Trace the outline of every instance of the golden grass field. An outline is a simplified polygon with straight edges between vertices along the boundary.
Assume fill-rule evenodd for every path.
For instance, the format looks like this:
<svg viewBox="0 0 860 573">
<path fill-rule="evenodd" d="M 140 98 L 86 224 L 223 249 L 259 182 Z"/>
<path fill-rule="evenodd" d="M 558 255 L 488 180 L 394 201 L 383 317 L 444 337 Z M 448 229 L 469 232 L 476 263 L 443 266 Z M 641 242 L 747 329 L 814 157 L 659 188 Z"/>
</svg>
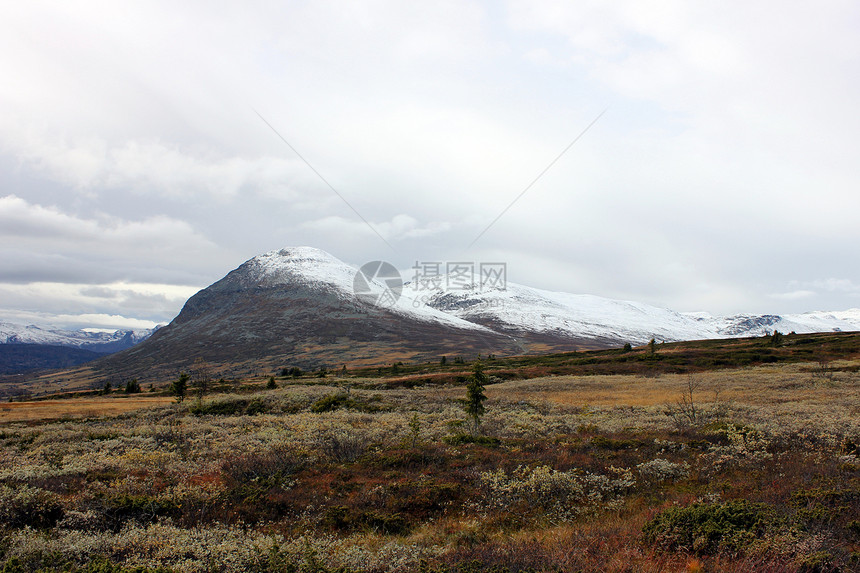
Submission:
<svg viewBox="0 0 860 573">
<path fill-rule="evenodd" d="M 795 364 L 702 372 L 694 375 L 666 374 L 655 377 L 627 375 L 555 376 L 497 383 L 487 387 L 487 397 L 508 402 L 540 402 L 564 406 L 625 407 L 646 407 L 675 403 L 691 378 L 696 384 L 695 399 L 704 406 L 730 402 L 755 406 L 772 405 L 779 408 L 820 408 L 829 404 L 849 415 L 860 415 L 860 374 L 842 374 L 832 380 L 813 381 L 812 374 L 815 364 Z M 131 396 L 113 395 L 51 400 L 0 403 L 0 422 L 32 422 L 58 419 L 116 415 L 167 404 L 174 401 L 173 397 L 137 395 Z M 413 391 L 430 393 L 450 398 L 463 394 L 458 386 Z M 848 367 L 860 365 L 860 361 L 838 361 L 833 367 Z M 356 381 L 331 378 L 328 382 L 333 385 Z M 260 385 L 264 379 L 248 381 Z"/>
<path fill-rule="evenodd" d="M 5 403 L 0 403 L 0 423 L 19 422 L 32 422 L 76 418 L 89 418 L 116 415 L 151 407 L 164 405 L 175 401 L 172 397 L 159 396 L 155 397 L 145 396 L 111 397 L 94 396 L 81 398 Z"/>
</svg>

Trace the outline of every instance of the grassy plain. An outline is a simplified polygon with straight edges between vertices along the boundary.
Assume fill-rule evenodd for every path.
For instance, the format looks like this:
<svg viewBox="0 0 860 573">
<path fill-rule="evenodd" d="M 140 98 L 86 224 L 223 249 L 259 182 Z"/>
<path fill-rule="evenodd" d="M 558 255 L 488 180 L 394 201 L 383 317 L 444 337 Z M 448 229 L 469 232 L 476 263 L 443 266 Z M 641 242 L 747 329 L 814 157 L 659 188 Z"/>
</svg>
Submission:
<svg viewBox="0 0 860 573">
<path fill-rule="evenodd" d="M 111 397 L 96 397 L 0 403 L 0 424 L 11 422 L 43 422 L 49 420 L 63 420 L 77 418 L 93 418 L 103 416 L 110 416 L 168 404 L 174 401 L 173 397 L 157 396 L 131 396 Z"/>
<path fill-rule="evenodd" d="M 179 403 L 167 396 L 92 397 L 5 405 L 0 414 L 25 417 L 0 423 L 0 571 L 175 572 L 244 571 L 423 571 L 427 572 L 610 571 L 842 572 L 860 569 L 860 356 L 840 337 L 841 352 L 816 344 L 823 358 L 809 361 L 781 360 L 757 366 L 704 368 L 706 353 L 670 366 L 680 372 L 657 372 L 646 366 L 660 359 L 620 361 L 621 354 L 603 354 L 625 373 L 631 365 L 646 365 L 640 372 L 611 374 L 597 360 L 597 374 L 559 374 L 519 380 L 509 373 L 554 369 L 595 355 L 523 359 L 523 364 L 485 362 L 495 383 L 489 385 L 480 435 L 464 433 L 460 377 L 469 364 L 426 371 L 405 365 L 381 377 L 277 379 L 278 390 L 263 390 L 265 377 L 223 387 L 223 392 Z M 449 384 L 425 382 L 444 375 Z"/>
</svg>

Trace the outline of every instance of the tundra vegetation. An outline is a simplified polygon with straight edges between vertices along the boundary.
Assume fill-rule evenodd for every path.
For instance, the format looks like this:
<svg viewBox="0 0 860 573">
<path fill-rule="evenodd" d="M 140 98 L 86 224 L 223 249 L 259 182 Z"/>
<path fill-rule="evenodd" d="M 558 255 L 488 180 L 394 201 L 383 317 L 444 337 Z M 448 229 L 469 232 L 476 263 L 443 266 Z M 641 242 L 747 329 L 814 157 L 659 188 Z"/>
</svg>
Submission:
<svg viewBox="0 0 860 573">
<path fill-rule="evenodd" d="M 701 353 L 673 373 L 658 366 L 673 361 L 671 344 L 576 356 L 594 366 L 594 371 L 553 376 L 546 371 L 571 358 L 486 359 L 479 367 L 467 359 L 435 360 L 429 373 L 406 362 L 388 377 L 366 376 L 351 367 L 347 378 L 282 368 L 272 389 L 271 372 L 249 380 L 212 382 L 207 371 L 205 392 L 183 401 L 174 381 L 164 380 L 157 391 L 51 401 L 52 412 L 29 420 L 0 422 L 0 571 L 133 572 L 454 572 L 628 571 L 829 572 L 860 569 L 860 336 L 839 337 L 839 345 L 814 343 L 826 358 L 827 376 L 821 376 L 822 357 L 800 353 L 802 360 L 776 360 L 749 365 L 721 364 L 723 345 Z M 109 401 L 137 404 L 142 409 L 98 414 Z M 0 404 L 0 421 L 31 403 Z M 630 372 L 623 356 L 640 361 L 641 371 Z M 613 373 L 600 356 L 610 357 L 620 373 Z M 779 344 L 791 345 L 796 336 L 786 334 Z M 181 385 L 202 378 L 183 375 Z M 76 407 L 92 399 L 91 411 Z"/>
</svg>

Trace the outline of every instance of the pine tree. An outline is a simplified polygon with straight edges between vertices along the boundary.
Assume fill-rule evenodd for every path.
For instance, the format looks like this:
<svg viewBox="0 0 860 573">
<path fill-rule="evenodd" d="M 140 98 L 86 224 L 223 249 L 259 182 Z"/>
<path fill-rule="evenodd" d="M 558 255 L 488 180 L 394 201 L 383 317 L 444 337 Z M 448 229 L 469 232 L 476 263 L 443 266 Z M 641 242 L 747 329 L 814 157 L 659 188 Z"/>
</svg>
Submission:
<svg viewBox="0 0 860 573">
<path fill-rule="evenodd" d="M 481 416 L 485 413 L 485 408 L 483 404 L 486 399 L 484 392 L 484 386 L 489 381 L 489 377 L 483 372 L 483 366 L 481 362 L 476 362 L 473 367 L 473 372 L 466 387 L 466 398 L 463 402 L 463 406 L 468 418 L 471 435 L 477 435 L 479 429 Z"/>
<path fill-rule="evenodd" d="M 182 372 L 177 380 L 173 381 L 170 387 L 170 393 L 176 397 L 178 402 L 182 402 L 185 398 L 190 377 L 186 372 Z"/>
</svg>

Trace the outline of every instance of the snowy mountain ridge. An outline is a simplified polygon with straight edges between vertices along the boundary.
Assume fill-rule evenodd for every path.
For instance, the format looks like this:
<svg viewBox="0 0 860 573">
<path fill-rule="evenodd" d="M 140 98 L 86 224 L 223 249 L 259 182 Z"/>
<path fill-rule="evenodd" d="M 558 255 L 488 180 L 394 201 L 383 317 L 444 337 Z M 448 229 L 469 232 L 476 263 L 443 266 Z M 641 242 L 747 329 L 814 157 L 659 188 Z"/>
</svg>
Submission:
<svg viewBox="0 0 860 573">
<path fill-rule="evenodd" d="M 39 344 L 57 346 L 65 346 L 81 348 L 98 352 L 112 352 L 129 347 L 146 339 L 157 329 L 131 330 L 119 330 L 112 332 L 95 332 L 84 330 L 67 330 L 52 328 L 45 328 L 34 325 L 20 325 L 7 322 L 0 322 L 0 344 Z"/>
<path fill-rule="evenodd" d="M 392 276 L 358 269 L 319 249 L 308 247 L 292 247 L 268 252 L 249 259 L 216 284 L 202 290 L 185 304 L 188 309 L 207 302 L 206 292 L 225 281 L 231 285 L 228 289 L 261 289 L 274 288 L 324 294 L 352 309 L 367 308 L 367 304 L 377 304 L 416 327 L 436 325 L 476 334 L 501 335 L 512 342 L 524 337 L 585 342 L 604 348 L 625 343 L 643 344 L 653 338 L 662 342 L 766 335 L 774 331 L 803 333 L 842 331 L 860 331 L 860 309 L 780 315 L 770 314 L 742 314 L 731 316 L 714 316 L 706 312 L 683 313 L 638 302 L 615 300 L 592 295 L 548 291 L 509 282 L 502 288 L 473 284 L 464 286 L 441 276 L 433 285 L 457 284 L 458 288 L 419 289 Z M 132 346 L 149 337 L 155 330 L 103 332 L 70 331 L 34 326 L 22 326 L 0 322 L 0 344 L 29 343 L 71 346 L 102 352 L 111 352 Z M 199 312 L 216 311 L 219 306 L 200 307 Z M 328 333 L 307 331 L 297 336 L 324 335 Z M 309 302 L 307 310 L 313 313 L 315 302 Z"/>
<path fill-rule="evenodd" d="M 439 288 L 432 290 L 415 290 L 406 282 L 400 296 L 390 309 L 409 318 L 443 323 L 460 328 L 482 328 L 515 336 L 519 332 L 543 333 L 577 338 L 644 343 L 653 338 L 662 341 L 673 341 L 766 335 L 774 331 L 803 333 L 860 330 L 860 308 L 841 311 L 818 311 L 800 314 L 713 316 L 707 313 L 683 313 L 638 302 L 609 299 L 598 296 L 549 291 L 508 282 L 504 288 L 483 288 L 476 283 L 461 288 Z M 261 283 L 300 281 L 306 284 L 319 283 L 335 288 L 345 298 L 354 298 L 355 277 L 358 270 L 322 250 L 310 247 L 296 247 L 267 252 L 245 263 L 259 270 Z M 436 284 L 456 284 L 442 274 Z M 370 281 L 379 289 L 386 288 L 380 281 Z"/>
</svg>

